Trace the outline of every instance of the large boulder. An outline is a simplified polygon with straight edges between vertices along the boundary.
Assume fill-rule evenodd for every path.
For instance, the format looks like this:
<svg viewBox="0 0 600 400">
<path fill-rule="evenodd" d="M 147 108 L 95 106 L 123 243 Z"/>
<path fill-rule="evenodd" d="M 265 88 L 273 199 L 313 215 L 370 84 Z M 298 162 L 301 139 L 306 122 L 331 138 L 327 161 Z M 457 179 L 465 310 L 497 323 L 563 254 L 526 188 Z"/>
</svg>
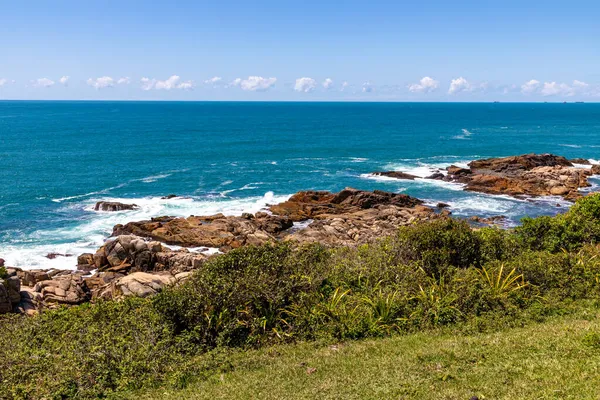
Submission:
<svg viewBox="0 0 600 400">
<path fill-rule="evenodd" d="M 135 204 L 128 204 L 117 202 L 100 201 L 95 204 L 94 211 L 106 211 L 110 212 L 128 210 L 134 210 L 140 207 Z"/>
<path fill-rule="evenodd" d="M 154 295 L 162 291 L 165 287 L 177 284 L 188 278 L 191 272 L 182 272 L 174 275 L 167 271 L 158 273 L 136 272 L 113 280 L 96 291 L 97 297 L 105 299 L 116 299 L 133 296 L 140 297 L 146 297 Z"/>
<path fill-rule="evenodd" d="M 85 263 L 92 262 L 91 268 L 101 271 L 115 272 L 125 274 L 135 272 L 150 272 L 167 270 L 175 272 L 180 272 L 198 268 L 206 261 L 207 256 L 203 254 L 194 252 L 184 249 L 174 251 L 156 241 L 148 242 L 135 235 L 120 235 L 109 240 L 93 255 L 89 254 L 82 258 Z"/>
<path fill-rule="evenodd" d="M 413 180 L 420 177 L 414 175 L 399 171 L 379 171 L 377 172 L 373 172 L 372 175 L 376 176 L 380 176 L 393 178 L 398 179 Z"/>
<path fill-rule="evenodd" d="M 20 302 L 21 298 L 20 294 L 21 282 L 17 274 L 17 269 L 12 268 L 8 268 L 3 271 L 3 276 L 0 276 L 0 314 L 11 312 L 16 305 Z"/>
<path fill-rule="evenodd" d="M 91 297 L 89 290 L 86 286 L 81 274 L 73 273 L 71 274 L 59 275 L 51 279 L 38 282 L 32 291 L 39 294 L 39 300 L 46 306 L 63 305 L 74 305 L 83 303 L 89 301 Z"/>
</svg>

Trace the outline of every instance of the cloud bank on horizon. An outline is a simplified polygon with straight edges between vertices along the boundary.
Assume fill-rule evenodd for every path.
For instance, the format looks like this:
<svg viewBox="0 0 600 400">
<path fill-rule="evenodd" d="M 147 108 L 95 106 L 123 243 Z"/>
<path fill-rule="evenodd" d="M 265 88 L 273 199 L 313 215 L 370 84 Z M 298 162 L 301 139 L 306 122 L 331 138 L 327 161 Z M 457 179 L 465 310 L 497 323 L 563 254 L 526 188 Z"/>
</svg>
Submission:
<svg viewBox="0 0 600 400">
<path fill-rule="evenodd" d="M 600 84 L 592 84 L 575 79 L 571 82 L 541 81 L 534 79 L 518 84 L 492 84 L 486 81 L 479 82 L 471 81 L 460 75 L 445 83 L 427 75 L 417 81 L 403 85 L 399 84 L 377 84 L 370 80 L 354 84 L 344 80 L 340 84 L 328 77 L 319 81 L 315 78 L 305 76 L 296 79 L 292 82 L 279 85 L 280 92 L 296 93 L 297 98 L 309 99 L 316 93 L 325 94 L 329 93 L 348 94 L 364 99 L 371 98 L 375 100 L 383 93 L 389 98 L 390 94 L 405 95 L 404 99 L 426 100 L 435 94 L 437 99 L 444 98 L 450 101 L 473 94 L 498 96 L 499 95 L 516 94 L 526 102 L 536 98 L 543 100 L 554 98 L 568 99 L 575 97 L 600 101 Z M 46 77 L 33 79 L 23 83 L 27 87 L 43 90 L 68 90 L 75 86 L 86 86 L 98 92 L 116 90 L 120 87 L 126 87 L 132 92 L 167 91 L 192 91 L 201 89 L 205 92 L 215 90 L 225 92 L 229 90 L 237 90 L 260 93 L 277 89 L 278 77 L 249 76 L 245 78 L 235 78 L 229 81 L 220 76 L 198 80 L 184 80 L 178 75 L 172 75 L 165 79 L 142 77 L 137 80 L 129 77 L 118 77 L 104 76 L 75 81 L 68 74 L 55 79 Z M 0 77 L 0 89 L 10 86 L 18 86 L 19 82 L 13 79 Z"/>
</svg>

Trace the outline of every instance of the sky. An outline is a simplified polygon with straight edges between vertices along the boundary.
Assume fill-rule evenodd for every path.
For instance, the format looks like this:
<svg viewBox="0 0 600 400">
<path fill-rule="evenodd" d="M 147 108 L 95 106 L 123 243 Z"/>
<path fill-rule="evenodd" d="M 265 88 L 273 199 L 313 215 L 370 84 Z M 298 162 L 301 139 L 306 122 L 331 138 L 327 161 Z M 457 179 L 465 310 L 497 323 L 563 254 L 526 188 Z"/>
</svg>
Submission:
<svg viewBox="0 0 600 400">
<path fill-rule="evenodd" d="M 221 0 L 217 1 L 39 0 L 0 0 L 0 99 L 149 100 L 362 101 L 600 101 L 600 1 L 481 0 L 363 1 L 350 0 L 262 1 Z"/>
</svg>

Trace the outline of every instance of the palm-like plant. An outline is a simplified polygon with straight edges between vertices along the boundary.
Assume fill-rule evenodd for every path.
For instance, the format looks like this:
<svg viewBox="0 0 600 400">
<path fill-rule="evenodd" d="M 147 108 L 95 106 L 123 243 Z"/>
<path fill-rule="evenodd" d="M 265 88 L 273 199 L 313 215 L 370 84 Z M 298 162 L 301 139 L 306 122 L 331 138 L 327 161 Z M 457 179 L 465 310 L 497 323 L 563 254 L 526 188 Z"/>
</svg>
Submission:
<svg viewBox="0 0 600 400">
<path fill-rule="evenodd" d="M 497 271 L 483 267 L 478 272 L 480 276 L 480 279 L 487 287 L 493 296 L 497 297 L 501 297 L 526 287 L 527 285 L 522 274 L 517 274 L 516 267 L 506 274 L 504 272 L 504 264 L 502 263 Z"/>
</svg>

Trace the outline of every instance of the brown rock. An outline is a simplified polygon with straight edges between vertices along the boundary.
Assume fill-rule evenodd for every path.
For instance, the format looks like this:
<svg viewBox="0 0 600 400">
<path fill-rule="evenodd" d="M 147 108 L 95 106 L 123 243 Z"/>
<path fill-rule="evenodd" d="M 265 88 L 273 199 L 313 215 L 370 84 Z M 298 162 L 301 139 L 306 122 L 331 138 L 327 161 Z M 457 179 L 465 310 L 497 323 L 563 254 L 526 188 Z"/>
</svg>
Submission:
<svg viewBox="0 0 600 400">
<path fill-rule="evenodd" d="M 116 225 L 113 230 L 113 236 L 129 234 L 148 238 L 168 244 L 189 247 L 212 247 L 228 249 L 250 244 L 261 244 L 275 240 L 275 235 L 291 227 L 293 223 L 290 218 L 283 216 L 272 216 L 264 213 L 253 218 L 232 216 L 228 217 L 221 214 L 203 217 L 193 216 L 186 218 L 178 218 L 168 217 L 154 218 L 148 221 L 131 222 L 125 225 Z M 114 265 L 109 253 L 109 262 Z"/>
<path fill-rule="evenodd" d="M 582 196 L 577 189 L 588 186 L 587 177 L 593 173 L 589 170 L 574 167 L 570 161 L 563 157 L 550 154 L 528 154 L 526 155 L 478 160 L 469 163 L 469 171 L 455 167 L 449 167 L 446 180 L 465 184 L 465 190 L 473 191 L 491 194 L 505 194 L 517 197 L 524 196 L 539 196 L 556 195 L 572 200 Z"/>
<path fill-rule="evenodd" d="M 291 197 L 288 201 L 269 207 L 272 212 L 277 215 L 288 216 L 295 221 L 303 221 L 309 219 L 315 219 L 319 218 L 323 215 L 335 215 L 358 211 L 359 210 L 372 208 L 378 205 L 394 205 L 400 207 L 413 207 L 423 202 L 407 195 L 380 191 L 365 191 L 349 188 L 347 188 L 336 194 L 325 192 L 313 191 L 299 192 Z"/>
<path fill-rule="evenodd" d="M 574 159 L 569 159 L 569 163 L 570 162 L 573 164 L 589 165 L 591 164 L 589 160 L 582 158 L 572 158 Z"/>
<path fill-rule="evenodd" d="M 94 210 L 99 211 L 110 211 L 110 212 L 126 210 L 133 210 L 139 208 L 136 204 L 126 204 L 118 202 L 113 202 L 101 201 L 96 203 Z"/>
<path fill-rule="evenodd" d="M 398 179 L 414 180 L 416 178 L 420 178 L 417 176 L 413 175 L 399 171 L 385 171 L 381 172 L 373 172 L 372 174 L 376 176 L 383 176 Z"/>
</svg>

